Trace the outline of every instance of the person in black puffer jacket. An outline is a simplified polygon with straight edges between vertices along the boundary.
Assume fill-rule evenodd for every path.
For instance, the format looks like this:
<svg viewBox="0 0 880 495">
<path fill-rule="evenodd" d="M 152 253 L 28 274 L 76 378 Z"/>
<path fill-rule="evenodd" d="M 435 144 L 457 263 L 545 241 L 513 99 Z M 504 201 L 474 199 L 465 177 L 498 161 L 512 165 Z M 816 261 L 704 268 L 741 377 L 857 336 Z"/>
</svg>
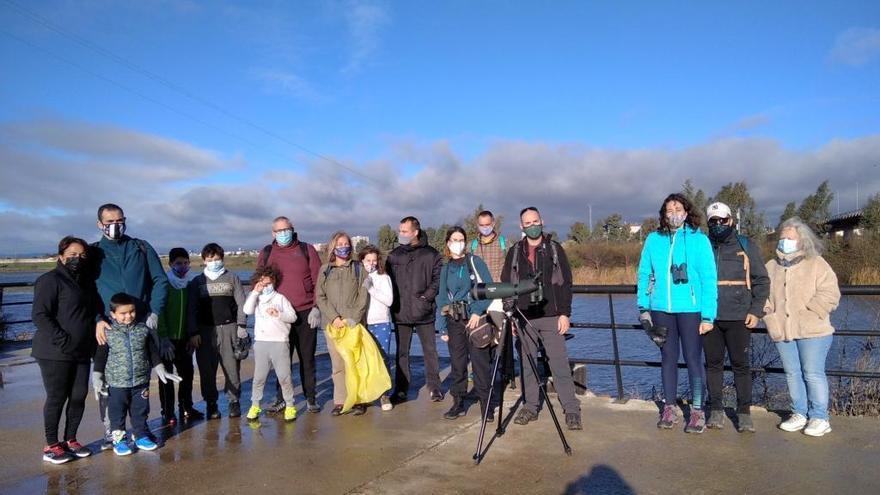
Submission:
<svg viewBox="0 0 880 495">
<path fill-rule="evenodd" d="M 397 345 L 395 389 L 392 400 L 396 402 L 406 401 L 411 377 L 409 361 L 409 353 L 413 330 L 418 333 L 424 356 L 425 379 L 432 401 L 439 402 L 444 398 L 440 390 L 439 363 L 434 327 L 435 315 L 435 299 L 439 290 L 442 261 L 439 252 L 428 244 L 427 235 L 421 230 L 419 221 L 414 217 L 406 217 L 399 223 L 399 245 L 389 254 L 386 265 L 393 282 L 394 302 L 391 309 L 397 332 Z"/>
<path fill-rule="evenodd" d="M 46 401 L 44 407 L 44 420 L 47 445 L 43 452 L 43 459 L 54 464 L 60 464 L 78 457 L 87 457 L 91 452 L 76 441 L 76 434 L 84 412 L 89 380 L 90 362 L 97 345 L 94 332 L 97 297 L 96 289 L 87 277 L 80 276 L 82 265 L 88 245 L 84 240 L 68 235 L 59 242 L 57 267 L 37 278 L 34 290 L 32 318 L 36 328 L 32 343 L 32 355 L 39 365 L 46 393 Z M 58 426 L 66 403 L 66 422 L 63 443 L 58 441 Z"/>
</svg>

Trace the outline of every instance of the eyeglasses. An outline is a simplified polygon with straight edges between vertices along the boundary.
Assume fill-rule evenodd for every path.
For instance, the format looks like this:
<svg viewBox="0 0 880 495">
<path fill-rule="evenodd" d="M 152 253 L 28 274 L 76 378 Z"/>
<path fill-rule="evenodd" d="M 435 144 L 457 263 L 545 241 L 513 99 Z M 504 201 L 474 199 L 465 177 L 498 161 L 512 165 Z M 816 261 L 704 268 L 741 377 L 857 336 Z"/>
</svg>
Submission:
<svg viewBox="0 0 880 495">
<path fill-rule="evenodd" d="M 292 228 L 282 228 L 284 229 L 273 230 L 273 233 L 280 233 L 288 231 L 292 232 Z"/>
<path fill-rule="evenodd" d="M 730 219 L 731 218 L 725 218 L 713 217 L 708 220 L 708 224 L 711 226 L 716 225 L 725 225 L 729 223 Z"/>
</svg>

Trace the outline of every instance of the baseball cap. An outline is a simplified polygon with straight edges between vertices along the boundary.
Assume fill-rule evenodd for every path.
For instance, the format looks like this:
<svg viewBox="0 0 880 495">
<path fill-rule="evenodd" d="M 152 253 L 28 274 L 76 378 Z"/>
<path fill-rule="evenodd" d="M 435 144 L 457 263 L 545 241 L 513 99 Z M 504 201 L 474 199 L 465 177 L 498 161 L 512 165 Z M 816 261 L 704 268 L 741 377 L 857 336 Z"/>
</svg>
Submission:
<svg viewBox="0 0 880 495">
<path fill-rule="evenodd" d="M 715 202 L 710 205 L 707 209 L 707 218 L 717 217 L 722 218 L 727 218 L 731 217 L 731 211 L 728 205 L 721 202 Z"/>
</svg>

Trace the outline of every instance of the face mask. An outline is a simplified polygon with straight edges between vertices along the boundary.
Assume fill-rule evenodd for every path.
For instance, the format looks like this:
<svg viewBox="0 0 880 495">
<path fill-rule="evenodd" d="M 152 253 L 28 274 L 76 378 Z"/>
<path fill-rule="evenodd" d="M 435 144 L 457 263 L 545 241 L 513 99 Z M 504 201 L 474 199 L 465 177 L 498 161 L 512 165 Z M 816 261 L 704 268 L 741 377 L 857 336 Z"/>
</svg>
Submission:
<svg viewBox="0 0 880 495">
<path fill-rule="evenodd" d="M 124 235 L 126 227 L 126 223 L 114 223 L 112 224 L 104 225 L 102 230 L 105 236 L 112 240 L 118 240 Z"/>
<path fill-rule="evenodd" d="M 462 241 L 456 241 L 448 243 L 448 247 L 450 251 L 453 255 L 457 256 L 461 255 L 464 251 L 465 247 L 465 243 Z"/>
<path fill-rule="evenodd" d="M 293 229 L 287 229 L 276 233 L 276 242 L 281 246 L 286 246 L 292 243 L 293 237 Z"/>
<path fill-rule="evenodd" d="M 377 271 L 377 265 L 375 265 L 369 264 L 371 265 L 364 264 L 364 266 L 365 270 L 369 273 L 373 273 Z"/>
<path fill-rule="evenodd" d="M 64 264 L 64 266 L 68 268 L 73 274 L 78 273 L 82 265 L 82 258 L 78 257 L 68 258 Z"/>
<path fill-rule="evenodd" d="M 686 214 L 667 214 L 666 217 L 671 227 L 676 228 L 681 227 L 684 223 L 686 218 Z"/>
<path fill-rule="evenodd" d="M 709 230 L 709 234 L 713 239 L 718 241 L 726 239 L 730 235 L 733 230 L 733 226 L 727 225 L 717 224 L 719 225 L 710 225 Z"/>
<path fill-rule="evenodd" d="M 176 265 L 172 265 L 172 270 L 174 274 L 181 278 L 183 278 L 188 272 L 191 266 L 187 265 L 182 265 L 174 264 Z"/>
<path fill-rule="evenodd" d="M 343 247 L 338 247 L 334 249 L 334 254 L 338 257 L 342 259 L 348 259 L 350 255 L 351 251 L 351 247 L 349 246 L 345 246 Z"/>
<path fill-rule="evenodd" d="M 494 229 L 495 228 L 491 226 L 487 226 L 485 227 L 482 226 L 478 227 L 478 229 L 481 235 L 486 236 L 487 236 L 491 235 Z"/>
<path fill-rule="evenodd" d="M 533 225 L 523 229 L 523 234 L 530 239 L 537 239 L 541 237 L 543 229 L 543 225 Z"/>
<path fill-rule="evenodd" d="M 796 252 L 798 249 L 797 242 L 796 240 L 788 239 L 783 238 L 778 241 L 777 249 L 785 254 L 790 254 Z"/>
<path fill-rule="evenodd" d="M 264 286 L 262 290 L 262 295 L 267 296 L 272 295 L 275 291 L 274 286 L 270 284 L 265 286 Z"/>
<path fill-rule="evenodd" d="M 206 263 L 206 267 L 209 271 L 214 272 L 219 272 L 223 269 L 224 265 L 223 260 L 216 260 L 212 261 L 209 261 Z"/>
<path fill-rule="evenodd" d="M 402 234 L 398 234 L 398 243 L 401 245 L 410 245 L 412 241 L 412 236 L 406 236 Z"/>
</svg>

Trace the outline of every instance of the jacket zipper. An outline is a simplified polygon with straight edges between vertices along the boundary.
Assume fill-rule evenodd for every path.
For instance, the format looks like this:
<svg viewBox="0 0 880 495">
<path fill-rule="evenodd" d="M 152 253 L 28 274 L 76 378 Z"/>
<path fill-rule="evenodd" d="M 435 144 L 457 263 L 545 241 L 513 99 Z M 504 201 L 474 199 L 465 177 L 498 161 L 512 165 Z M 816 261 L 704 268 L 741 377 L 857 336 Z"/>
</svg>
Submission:
<svg viewBox="0 0 880 495">
<path fill-rule="evenodd" d="M 131 369 L 130 376 L 129 387 L 133 386 L 134 378 L 134 364 L 133 353 L 131 347 L 131 335 L 130 330 L 126 332 L 126 346 L 129 356 L 130 363 L 129 367 L 130 371 Z"/>
<path fill-rule="evenodd" d="M 671 297 L 672 287 L 672 278 L 671 273 L 667 275 L 667 309 L 669 313 L 672 313 Z M 676 237 L 678 231 L 674 231 L 672 235 L 672 239 L 668 259 L 668 265 L 671 269 L 673 261 L 673 256 Z"/>
</svg>

